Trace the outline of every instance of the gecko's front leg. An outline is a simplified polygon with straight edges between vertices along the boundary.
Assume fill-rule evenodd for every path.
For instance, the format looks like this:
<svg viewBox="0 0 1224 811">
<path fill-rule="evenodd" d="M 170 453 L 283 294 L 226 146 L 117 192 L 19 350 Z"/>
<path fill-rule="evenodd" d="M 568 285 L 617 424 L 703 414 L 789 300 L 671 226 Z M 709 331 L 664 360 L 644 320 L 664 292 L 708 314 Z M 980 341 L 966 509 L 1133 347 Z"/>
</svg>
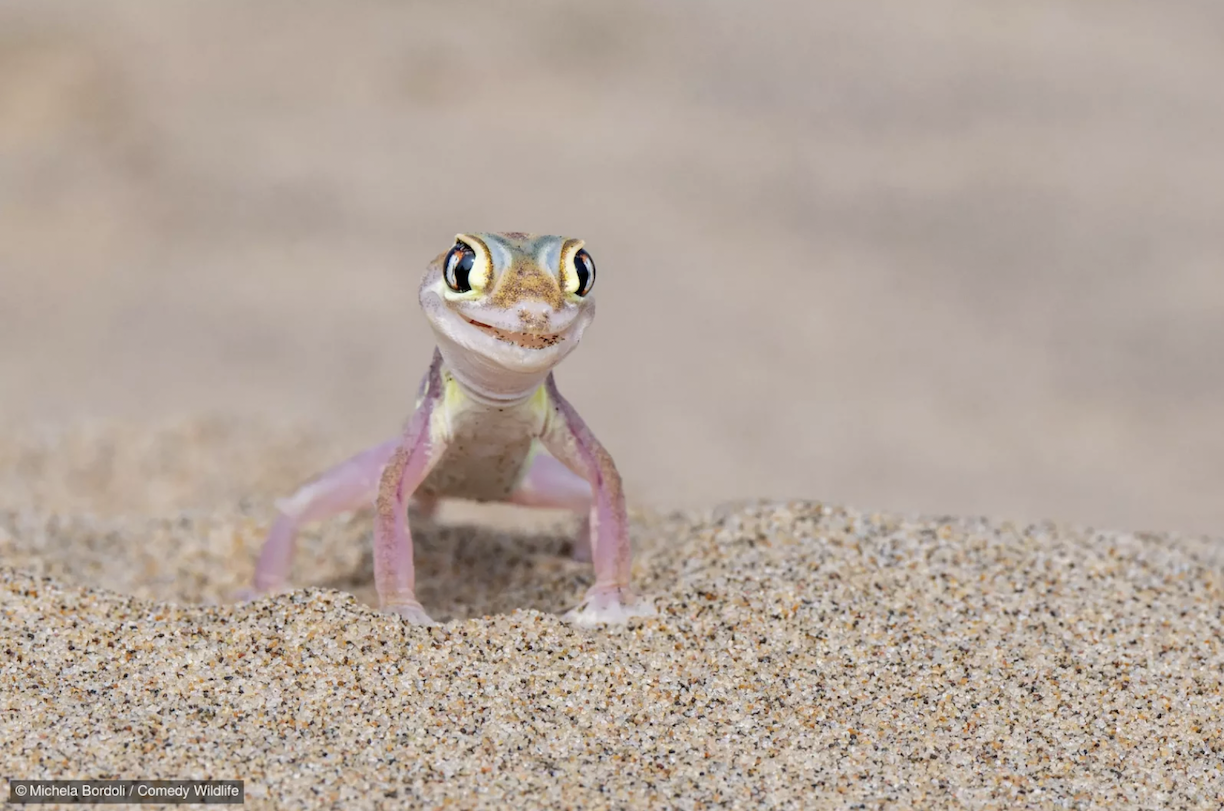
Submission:
<svg viewBox="0 0 1224 811">
<path fill-rule="evenodd" d="M 340 513 L 368 506 L 374 501 L 383 467 L 403 442 L 403 437 L 385 442 L 365 450 L 329 469 L 301 487 L 291 497 L 277 501 L 278 514 L 261 550 L 251 587 L 239 590 L 234 596 L 242 602 L 281 590 L 287 586 L 298 531 L 304 524 L 329 518 Z M 435 352 L 434 363 L 421 380 L 417 394 L 418 409 L 423 402 L 440 360 Z M 418 494 L 415 500 L 420 513 L 428 518 L 436 508 L 436 498 Z"/>
<path fill-rule="evenodd" d="M 590 626 L 602 623 L 621 624 L 633 617 L 656 615 L 656 610 L 650 602 L 636 596 L 630 587 L 632 555 L 624 495 L 621 479 L 612 459 L 572 406 L 559 392 L 550 373 L 546 385 L 552 409 L 541 440 L 550 453 L 590 483 L 592 494 L 590 513 L 590 537 L 596 582 L 587 592 L 581 604 L 567 613 L 565 619 L 581 626 Z"/>
<path fill-rule="evenodd" d="M 434 624 L 415 596 L 414 550 L 407 518 L 407 501 L 425 479 L 446 448 L 446 437 L 432 430 L 434 410 L 443 397 L 440 372 L 441 358 L 436 352 L 423 395 L 404 433 L 403 439 L 383 468 L 376 503 L 373 562 L 376 588 L 382 610 L 398 614 L 413 624 L 424 625 Z"/>
</svg>

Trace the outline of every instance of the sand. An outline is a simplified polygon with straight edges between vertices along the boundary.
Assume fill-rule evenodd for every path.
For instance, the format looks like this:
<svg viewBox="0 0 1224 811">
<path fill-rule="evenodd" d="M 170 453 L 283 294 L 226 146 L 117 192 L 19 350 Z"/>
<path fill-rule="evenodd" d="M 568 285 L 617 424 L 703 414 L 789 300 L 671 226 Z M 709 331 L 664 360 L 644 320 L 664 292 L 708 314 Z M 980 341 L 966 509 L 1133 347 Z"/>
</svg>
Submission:
<svg viewBox="0 0 1224 811">
<path fill-rule="evenodd" d="M 423 268 L 461 231 L 529 230 L 583 237 L 598 266 L 598 316 L 557 380 L 622 466 L 637 503 L 698 509 L 743 496 L 812 497 L 878 509 L 1063 519 L 1098 525 L 1224 535 L 1224 272 L 1224 47 L 1224 2 L 1030 0 L 998 7 L 975 0 L 767 0 L 537 0 L 530 2 L 415 0 L 411 3 L 217 0 L 0 0 L 0 419 L 119 417 L 153 422 L 203 411 L 307 421 L 352 445 L 374 444 L 400 426 L 434 346 L 414 298 Z"/>
<path fill-rule="evenodd" d="M 444 625 L 417 629 L 371 609 L 370 516 L 362 512 L 314 527 L 303 537 L 293 592 L 242 606 L 223 602 L 249 576 L 274 495 L 338 452 L 334 442 L 279 427 L 191 419 L 155 429 L 101 423 L 64 430 L 12 431 L 0 446 L 0 774 L 28 777 L 243 778 L 252 808 L 534 807 L 609 808 L 903 807 L 1218 808 L 1224 800 L 1224 546 L 1214 540 L 965 518 L 878 515 L 814 502 L 751 502 L 684 514 L 633 513 L 637 584 L 660 607 L 660 617 L 615 630 L 577 631 L 557 618 L 590 581 L 589 568 L 568 558 L 570 520 L 551 516 L 534 529 L 506 529 L 496 516 L 459 509 L 416 527 L 421 600 Z"/>
</svg>

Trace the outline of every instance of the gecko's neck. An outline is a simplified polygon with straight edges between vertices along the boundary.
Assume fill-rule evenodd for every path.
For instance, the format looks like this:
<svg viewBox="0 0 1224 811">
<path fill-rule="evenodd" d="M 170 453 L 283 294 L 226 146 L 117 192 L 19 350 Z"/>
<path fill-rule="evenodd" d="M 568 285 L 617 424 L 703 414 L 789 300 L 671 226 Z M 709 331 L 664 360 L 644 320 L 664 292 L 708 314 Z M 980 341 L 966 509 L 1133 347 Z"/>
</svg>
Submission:
<svg viewBox="0 0 1224 811">
<path fill-rule="evenodd" d="M 532 397 L 549 375 L 551 367 L 536 371 L 527 372 L 508 370 L 462 348 L 443 336 L 438 334 L 438 349 L 443 359 L 444 368 L 468 396 L 477 402 L 489 406 L 502 408 L 519 404 Z"/>
</svg>

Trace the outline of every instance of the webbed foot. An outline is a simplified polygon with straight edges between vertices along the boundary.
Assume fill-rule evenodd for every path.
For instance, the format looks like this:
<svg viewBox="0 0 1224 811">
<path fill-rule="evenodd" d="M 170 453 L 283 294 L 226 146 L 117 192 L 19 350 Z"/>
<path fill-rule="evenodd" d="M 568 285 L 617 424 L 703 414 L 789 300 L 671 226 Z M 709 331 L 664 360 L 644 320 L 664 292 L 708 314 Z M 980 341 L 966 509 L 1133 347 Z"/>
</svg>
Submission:
<svg viewBox="0 0 1224 811">
<path fill-rule="evenodd" d="M 419 602 L 414 600 L 395 604 L 382 606 L 380 610 L 386 613 L 396 614 L 412 625 L 429 626 L 438 624 L 427 614 Z"/>
<path fill-rule="evenodd" d="M 607 588 L 593 587 L 587 594 L 581 604 L 563 615 L 562 619 L 580 627 L 593 627 L 600 624 L 613 625 L 624 625 L 632 618 L 657 616 L 658 612 L 651 600 L 634 595 L 628 588 L 619 587 Z"/>
</svg>

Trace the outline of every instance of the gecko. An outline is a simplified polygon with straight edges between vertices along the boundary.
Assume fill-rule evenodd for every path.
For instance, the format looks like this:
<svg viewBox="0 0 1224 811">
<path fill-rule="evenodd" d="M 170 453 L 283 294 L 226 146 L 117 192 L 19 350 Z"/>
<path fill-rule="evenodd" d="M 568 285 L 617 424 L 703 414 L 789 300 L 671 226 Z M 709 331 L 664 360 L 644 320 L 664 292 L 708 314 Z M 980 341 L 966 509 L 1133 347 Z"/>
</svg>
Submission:
<svg viewBox="0 0 1224 811">
<path fill-rule="evenodd" d="M 457 234 L 453 246 L 430 262 L 418 290 L 418 300 L 436 341 L 431 363 L 418 388 L 415 407 L 401 435 L 360 452 L 315 477 L 277 504 L 277 513 L 259 555 L 249 598 L 286 588 L 297 535 L 302 525 L 373 504 L 374 508 L 374 574 L 380 609 L 421 625 L 435 624 L 416 597 L 412 536 L 407 517 L 408 500 L 428 516 L 440 500 L 452 498 L 571 510 L 584 517 L 574 557 L 591 560 L 596 580 L 579 604 L 562 617 L 578 626 L 621 623 L 658 613 L 651 602 L 634 594 L 630 581 L 632 557 L 622 479 L 612 458 L 558 388 L 552 370 L 575 349 L 595 314 L 595 264 L 582 239 L 515 232 Z"/>
</svg>

